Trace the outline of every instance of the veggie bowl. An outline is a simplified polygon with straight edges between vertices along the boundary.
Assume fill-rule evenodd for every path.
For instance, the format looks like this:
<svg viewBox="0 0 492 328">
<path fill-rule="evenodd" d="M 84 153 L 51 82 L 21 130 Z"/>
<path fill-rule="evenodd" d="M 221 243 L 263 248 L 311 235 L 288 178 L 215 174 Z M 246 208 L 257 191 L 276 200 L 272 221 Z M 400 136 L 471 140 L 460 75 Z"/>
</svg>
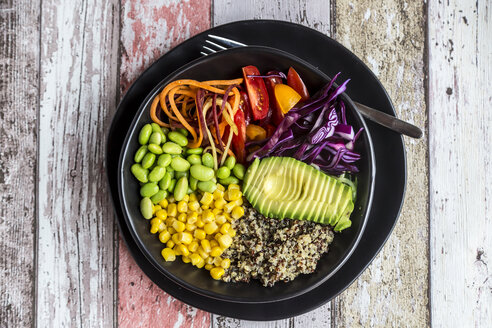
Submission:
<svg viewBox="0 0 492 328">
<path fill-rule="evenodd" d="M 198 269 L 180 261 L 168 261 L 175 259 L 169 247 L 163 248 L 163 241 L 150 234 L 148 224 L 142 215 L 148 219 L 157 214 L 140 210 L 145 198 L 147 208 L 152 208 L 150 197 L 145 197 L 148 189 L 155 187 L 136 169 L 143 168 L 141 164 L 135 164 L 136 159 L 143 161 L 143 156 L 136 156 L 137 152 L 148 143 L 153 131 L 144 132 L 152 121 L 149 113 L 153 112 L 158 95 L 174 81 L 182 79 L 201 81 L 216 79 L 232 80 L 243 74 L 245 80 L 260 78 L 259 72 L 275 71 L 286 72 L 293 66 L 297 74 L 301 76 L 307 90 L 315 91 L 320 90 L 330 82 L 329 78 L 307 63 L 287 53 L 275 49 L 264 47 L 243 47 L 229 50 L 195 60 L 164 79 L 149 95 L 140 108 L 125 139 L 123 150 L 120 157 L 118 186 L 125 217 L 133 237 L 139 247 L 151 263 L 166 276 L 185 288 L 197 293 L 213 298 L 234 302 L 260 303 L 277 301 L 290 298 L 308 291 L 325 281 L 339 269 L 348 258 L 357 244 L 364 228 L 371 207 L 373 183 L 375 173 L 373 149 L 369 133 L 362 118 L 357 112 L 351 100 L 342 92 L 339 96 L 345 105 L 343 120 L 349 121 L 355 131 L 361 131 L 357 143 L 353 145 L 354 154 L 358 154 L 357 161 L 358 171 L 355 175 L 357 184 L 357 196 L 343 224 L 334 227 L 336 231 L 344 230 L 340 233 L 336 233 L 329 251 L 321 256 L 313 273 L 299 276 L 289 282 L 279 282 L 268 288 L 253 280 L 249 282 L 228 283 L 214 280 L 220 270 L 210 270 L 210 274 L 203 270 Z M 183 170 L 173 189 L 177 187 L 180 191 L 189 185 L 186 176 L 199 177 L 204 171 L 208 177 L 209 171 L 204 167 L 205 159 L 190 168 L 190 163 L 186 163 L 178 156 L 172 159 L 177 170 Z M 254 207 L 262 211 L 261 202 L 262 198 L 255 191 L 259 187 L 250 182 L 260 180 L 263 171 L 255 169 L 261 166 L 256 158 L 254 166 L 257 177 L 250 169 L 243 180 L 253 186 L 244 190 Z M 219 165 L 227 166 L 226 156 L 222 156 L 218 153 L 214 153 L 212 166 L 216 172 L 219 182 L 229 188 L 225 192 L 229 192 L 231 200 L 235 193 L 229 190 L 235 183 L 225 181 L 230 178 L 219 179 L 224 172 L 219 172 Z M 288 117 L 288 113 L 292 106 L 306 96 L 303 92 L 303 88 L 298 88 L 300 97 L 291 97 L 286 101 L 278 104 L 285 118 L 272 118 L 279 122 Z M 170 141 L 163 144 L 156 154 L 165 148 L 172 154 L 174 145 L 181 143 L 181 137 L 174 132 L 165 131 L 162 138 Z M 244 161 L 250 163 L 255 157 L 254 153 L 262 155 L 270 151 L 272 147 L 266 147 L 259 142 L 257 152 L 251 152 L 247 158 L 246 154 L 234 154 L 238 161 Z M 175 224 L 170 230 L 177 235 L 179 231 L 183 231 L 174 241 L 179 244 L 178 238 L 182 238 L 184 243 L 194 243 L 190 240 L 186 241 L 188 235 L 176 220 Z M 271 213 L 282 213 L 302 219 L 303 215 L 294 212 L 282 211 L 285 206 L 281 204 L 274 212 L 263 212 L 264 216 L 271 217 Z M 257 97 L 256 109 L 253 113 L 254 119 L 263 120 L 266 112 L 262 111 L 261 97 Z M 212 190 L 207 194 L 206 189 L 210 187 L 208 183 L 212 176 L 201 180 L 203 193 L 198 198 L 211 197 Z M 299 163 L 294 172 L 317 172 L 313 167 L 304 163 Z M 309 218 L 313 221 L 319 220 L 321 211 L 307 211 L 301 213 L 310 213 Z M 149 175 L 156 181 L 161 180 L 164 173 L 152 170 Z M 340 183 L 334 180 L 318 183 L 311 186 L 327 186 Z M 216 240 L 221 237 L 227 240 L 225 231 L 213 233 Z M 327 168 L 336 170 L 343 166 L 337 165 L 329 167 L 327 163 L 318 163 L 321 168 L 324 164 Z M 274 89 L 282 94 L 289 94 L 286 87 Z M 162 192 L 158 197 L 152 196 L 154 205 L 163 197 Z M 278 157 L 274 164 L 282 165 L 284 157 Z M 258 72 L 242 69 L 252 66 L 258 69 Z M 186 260 L 199 265 L 199 260 L 189 259 L 186 255 Z M 238 218 L 245 212 L 238 209 L 235 213 Z M 206 204 L 202 202 L 205 211 L 209 211 L 208 206 L 213 200 Z M 229 169 L 235 173 L 240 170 L 231 165 Z M 338 88 L 334 82 L 327 90 Z M 176 200 L 182 200 L 181 195 L 177 196 L 175 191 Z M 345 194 L 352 189 L 344 187 Z M 161 141 L 161 137 L 156 135 L 154 139 Z M 142 183 L 147 183 L 149 187 L 143 188 Z M 194 142 L 199 137 L 195 136 L 190 142 Z M 275 187 L 279 180 L 272 180 Z M 313 179 L 309 179 L 307 185 L 312 184 Z M 210 134 L 208 139 L 212 140 L 214 136 Z M 187 144 L 183 141 L 182 145 L 185 149 Z M 309 173 L 303 173 L 303 176 L 309 176 Z M 254 131 L 248 131 L 252 136 Z M 337 218 L 343 215 L 339 212 Z M 230 242 L 223 241 L 229 246 Z M 276 136 L 273 131 L 271 137 Z M 352 167 L 348 163 L 345 167 Z M 236 148 L 236 143 L 231 146 Z M 231 172 L 226 172 L 228 177 Z M 182 136 L 186 136 L 185 130 Z M 249 94 L 250 98 L 255 95 Z M 230 141 L 226 147 L 231 145 Z M 192 155 L 197 155 L 192 153 L 186 153 Z M 346 225 L 349 215 L 350 219 Z M 221 265 L 217 264 L 216 269 Z M 157 117 L 152 117 L 156 121 Z M 211 274 L 214 279 L 210 279 Z M 151 168 L 152 164 L 147 167 Z"/>
</svg>

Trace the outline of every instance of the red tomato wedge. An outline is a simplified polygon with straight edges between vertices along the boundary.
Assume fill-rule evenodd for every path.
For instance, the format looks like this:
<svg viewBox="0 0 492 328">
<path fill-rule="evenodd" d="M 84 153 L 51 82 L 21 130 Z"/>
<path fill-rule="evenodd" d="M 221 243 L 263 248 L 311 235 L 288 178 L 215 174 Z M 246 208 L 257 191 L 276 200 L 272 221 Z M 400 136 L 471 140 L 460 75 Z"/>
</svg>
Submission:
<svg viewBox="0 0 492 328">
<path fill-rule="evenodd" d="M 240 98 L 239 109 L 243 111 L 244 116 L 245 120 L 245 124 L 248 126 L 251 121 L 251 110 L 248 96 L 246 92 L 242 91 L 240 91 Z"/>
<path fill-rule="evenodd" d="M 232 147 L 236 156 L 236 160 L 241 163 L 244 163 L 246 158 L 246 150 L 245 146 L 246 138 L 246 131 L 245 114 L 240 108 L 236 113 L 234 117 L 234 122 L 237 126 L 238 130 L 238 135 L 233 135 L 232 142 Z"/>
<path fill-rule="evenodd" d="M 254 120 L 260 120 L 264 118 L 268 115 L 269 107 L 269 99 L 265 84 L 263 78 L 255 77 L 247 77 L 253 75 L 260 75 L 259 70 L 254 66 L 247 66 L 242 68 L 246 87 L 250 102 L 251 109 L 252 115 Z"/>
<path fill-rule="evenodd" d="M 281 78 L 276 76 L 272 76 L 272 77 L 265 78 L 265 82 L 269 97 L 270 109 L 272 112 L 272 120 L 275 126 L 278 126 L 282 120 L 284 116 L 284 115 L 278 106 L 277 102 L 275 97 L 274 90 L 276 84 L 282 84 L 282 80 Z"/>
<path fill-rule="evenodd" d="M 292 88 L 301 96 L 301 100 L 304 101 L 310 98 L 309 92 L 308 91 L 304 83 L 299 75 L 295 70 L 293 67 L 290 67 L 288 71 L 287 78 L 287 84 Z"/>
</svg>

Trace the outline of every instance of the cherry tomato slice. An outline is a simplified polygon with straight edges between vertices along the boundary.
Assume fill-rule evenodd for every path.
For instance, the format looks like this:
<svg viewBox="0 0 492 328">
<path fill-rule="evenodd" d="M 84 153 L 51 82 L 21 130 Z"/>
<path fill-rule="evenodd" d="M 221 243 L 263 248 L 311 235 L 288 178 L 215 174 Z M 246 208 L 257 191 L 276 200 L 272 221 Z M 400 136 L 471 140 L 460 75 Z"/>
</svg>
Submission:
<svg viewBox="0 0 492 328">
<path fill-rule="evenodd" d="M 265 84 L 263 79 L 258 77 L 247 77 L 250 75 L 260 75 L 259 70 L 254 66 L 247 66 L 242 68 L 246 87 L 250 102 L 251 110 L 254 120 L 260 120 L 264 118 L 268 115 L 269 107 L 269 99 Z"/>
<path fill-rule="evenodd" d="M 239 109 L 243 111 L 245 119 L 245 124 L 248 125 L 251 121 L 251 110 L 248 96 L 246 92 L 242 91 L 240 91 L 240 98 Z"/>
<path fill-rule="evenodd" d="M 310 98 L 309 93 L 304 83 L 299 75 L 292 66 L 291 68 L 290 66 L 287 76 L 287 84 L 292 88 L 301 96 L 301 100 L 304 101 Z"/>
<path fill-rule="evenodd" d="M 271 77 L 265 78 L 265 82 L 269 97 L 270 109 L 272 112 L 272 120 L 274 125 L 278 126 L 282 120 L 284 116 L 284 115 L 278 106 L 276 100 L 274 92 L 275 85 L 278 84 L 282 84 L 282 79 L 276 76 Z"/>
<path fill-rule="evenodd" d="M 234 122 L 237 126 L 238 130 L 238 135 L 233 135 L 232 142 L 232 147 L 234 152 L 236 156 L 236 160 L 241 163 L 244 163 L 246 158 L 246 151 L 245 147 L 246 137 L 246 133 L 245 114 L 240 108 L 236 113 L 234 117 Z"/>
</svg>

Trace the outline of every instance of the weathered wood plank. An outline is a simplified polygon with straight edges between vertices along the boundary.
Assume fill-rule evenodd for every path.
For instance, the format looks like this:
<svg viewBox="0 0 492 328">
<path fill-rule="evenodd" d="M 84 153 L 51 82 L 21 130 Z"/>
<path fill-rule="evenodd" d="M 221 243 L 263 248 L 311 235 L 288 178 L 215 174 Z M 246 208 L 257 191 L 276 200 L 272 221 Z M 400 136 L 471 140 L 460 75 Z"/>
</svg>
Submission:
<svg viewBox="0 0 492 328">
<path fill-rule="evenodd" d="M 3 1 L 0 5 L 0 237 L 0 296 L 0 327 L 26 327 L 32 325 L 34 312 L 34 252 L 36 224 L 36 205 L 35 192 L 36 186 L 37 128 L 39 51 L 39 1 Z"/>
<path fill-rule="evenodd" d="M 338 297 L 337 313 L 334 318 L 336 327 L 386 327 L 390 326 L 405 327 L 421 327 L 429 324 L 428 300 L 428 171 L 426 145 L 426 136 L 420 140 L 405 139 L 407 154 L 408 176 L 407 190 L 401 217 L 392 235 L 382 251 L 364 274 L 346 291 Z M 379 1 L 373 0 L 361 2 L 346 0 L 336 0 L 336 39 L 350 49 L 364 61 L 380 79 L 390 95 L 397 110 L 398 116 L 421 127 L 426 127 L 424 47 L 425 43 L 425 6 L 419 2 L 391 0 Z"/>
<path fill-rule="evenodd" d="M 304 1 L 291 0 L 280 2 L 269 1 L 247 0 L 236 2 L 232 2 L 229 0 L 214 0 L 213 9 L 213 21 L 214 25 L 224 24 L 232 21 L 248 19 L 271 19 L 284 20 L 299 23 L 316 29 L 328 35 L 331 35 L 331 12 L 330 1 L 321 0 L 311 1 L 304 0 Z M 331 323 L 331 304 L 329 303 L 306 314 L 289 319 L 270 322 L 255 322 L 238 320 L 219 316 L 213 316 L 213 326 L 222 328 L 237 327 L 243 328 L 248 327 L 328 327 Z"/>
<path fill-rule="evenodd" d="M 491 152 L 492 136 L 490 130 L 492 122 L 492 72 L 490 67 L 492 63 L 492 47 L 490 41 L 492 33 L 492 6 L 490 1 L 466 1 L 452 0 L 445 2 L 429 1 L 429 145 L 431 182 L 430 187 L 430 215 L 431 299 L 432 327 L 490 327 L 492 320 L 492 270 L 489 266 L 492 252 L 492 188 L 492 159 Z"/>
<path fill-rule="evenodd" d="M 121 6 L 121 20 L 122 24 L 121 39 L 121 50 L 120 85 L 123 92 L 127 89 L 138 75 L 149 65 L 172 47 L 185 40 L 191 36 L 210 27 L 210 0 L 188 1 L 144 1 L 138 2 L 123 0 Z M 210 314 L 187 305 L 173 298 L 151 282 L 143 273 L 132 258 L 123 242 L 120 242 L 119 253 L 119 276 L 118 293 L 119 297 L 118 320 L 120 327 L 145 327 L 158 326 L 173 327 L 205 327 L 210 326 Z"/>
<path fill-rule="evenodd" d="M 112 327 L 115 319 L 114 244 L 114 219 L 104 174 L 105 134 L 110 122 L 111 113 L 116 106 L 119 20 L 119 1 L 80 1 L 45 1 L 42 6 L 41 27 L 39 157 L 39 219 L 37 325 L 41 327 L 91 326 Z"/>
</svg>

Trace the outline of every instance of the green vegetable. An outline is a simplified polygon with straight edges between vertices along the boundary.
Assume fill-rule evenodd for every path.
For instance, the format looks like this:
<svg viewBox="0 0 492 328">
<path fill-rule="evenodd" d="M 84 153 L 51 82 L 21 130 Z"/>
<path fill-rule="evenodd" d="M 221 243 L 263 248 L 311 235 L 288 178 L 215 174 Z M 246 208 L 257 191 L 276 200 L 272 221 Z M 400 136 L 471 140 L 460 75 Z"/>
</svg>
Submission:
<svg viewBox="0 0 492 328">
<path fill-rule="evenodd" d="M 131 171 L 137 180 L 143 183 L 149 182 L 148 181 L 148 170 L 143 168 L 140 164 L 133 164 L 131 167 Z"/>
<path fill-rule="evenodd" d="M 177 155 L 182 153 L 182 147 L 177 144 L 173 142 L 166 142 L 162 147 L 162 149 L 165 153 Z"/>
<path fill-rule="evenodd" d="M 171 155 L 167 154 L 161 154 L 158 158 L 157 164 L 160 166 L 165 167 L 166 167 L 170 164 L 172 159 Z"/>
<path fill-rule="evenodd" d="M 172 178 L 168 171 L 166 172 L 164 176 L 159 182 L 159 188 L 163 190 L 167 190 L 169 187 L 171 183 L 171 178 Z"/>
<path fill-rule="evenodd" d="M 208 192 L 213 193 L 217 188 L 217 184 L 212 181 L 199 181 L 197 185 L 198 189 L 199 189 L 204 192 Z"/>
<path fill-rule="evenodd" d="M 151 182 L 143 185 L 140 189 L 140 195 L 143 197 L 150 197 L 156 194 L 159 190 L 159 186 L 155 182 Z"/>
<path fill-rule="evenodd" d="M 236 164 L 235 164 L 233 169 L 233 173 L 238 179 L 243 180 L 245 172 L 245 168 L 242 164 L 238 163 Z"/>
<path fill-rule="evenodd" d="M 142 162 L 141 164 L 144 169 L 148 169 L 149 168 L 154 164 L 156 157 L 156 155 L 152 153 L 147 153 L 142 160 Z"/>
<path fill-rule="evenodd" d="M 164 190 L 160 190 L 150 198 L 153 203 L 156 204 L 163 200 L 163 199 L 167 197 L 168 192 Z"/>
<path fill-rule="evenodd" d="M 203 152 L 203 148 L 199 147 L 195 148 L 193 148 L 187 149 L 186 153 L 189 155 L 190 155 L 194 154 L 199 155 Z"/>
<path fill-rule="evenodd" d="M 190 187 L 194 192 L 197 188 L 198 180 L 191 176 L 189 180 L 190 184 Z"/>
<path fill-rule="evenodd" d="M 202 164 L 200 156 L 196 154 L 192 154 L 187 157 L 188 162 L 192 165 L 198 164 Z"/>
<path fill-rule="evenodd" d="M 219 168 L 216 173 L 216 177 L 220 179 L 224 179 L 230 176 L 231 171 L 230 170 L 227 166 L 223 166 Z"/>
<path fill-rule="evenodd" d="M 148 150 L 153 153 L 157 155 L 158 155 L 162 154 L 163 150 L 162 149 L 159 145 L 155 144 L 149 144 L 148 146 Z"/>
<path fill-rule="evenodd" d="M 145 124 L 142 128 L 139 134 L 139 142 L 142 146 L 143 145 L 147 144 L 151 135 L 152 131 L 152 126 L 149 124 Z"/>
<path fill-rule="evenodd" d="M 162 141 L 162 132 L 153 132 L 150 137 L 149 142 L 149 143 L 153 144 L 160 145 Z"/>
<path fill-rule="evenodd" d="M 137 150 L 134 157 L 134 161 L 137 163 L 140 163 L 147 152 L 147 147 L 148 146 L 144 145 Z"/>
<path fill-rule="evenodd" d="M 191 166 L 189 162 L 181 157 L 174 157 L 171 162 L 171 166 L 175 171 L 179 172 L 183 172 L 189 170 L 190 166 Z"/>
<path fill-rule="evenodd" d="M 200 181 L 208 181 L 214 178 L 214 170 L 210 168 L 203 165 L 197 164 L 192 166 L 191 165 L 190 172 L 191 176 Z"/>
<path fill-rule="evenodd" d="M 178 128 L 176 131 L 180 133 L 186 137 L 190 134 L 189 133 L 188 130 L 187 130 L 183 128 Z"/>
<path fill-rule="evenodd" d="M 161 180 L 164 176 L 166 172 L 166 168 L 159 166 L 155 166 L 149 174 L 148 179 L 149 177 L 149 181 L 153 182 L 157 182 Z"/>
<path fill-rule="evenodd" d="M 229 168 L 229 170 L 233 170 L 234 167 L 236 163 L 236 159 L 232 156 L 229 156 L 226 160 L 224 164 L 225 166 Z"/>
<path fill-rule="evenodd" d="M 146 219 L 151 219 L 153 215 L 153 205 L 151 199 L 148 197 L 143 197 L 140 203 L 140 209 L 142 216 Z"/>
<path fill-rule="evenodd" d="M 230 176 L 224 179 L 219 179 L 219 183 L 223 185 L 235 184 L 239 184 L 239 180 L 235 177 L 234 176 Z"/>
<path fill-rule="evenodd" d="M 178 181 L 181 177 L 187 177 L 188 179 L 189 175 L 189 171 L 187 170 L 185 171 L 176 171 L 175 176 L 175 177 Z"/>
<path fill-rule="evenodd" d="M 187 138 L 182 134 L 178 132 L 174 131 L 172 131 L 168 133 L 168 136 L 169 140 L 170 140 L 182 147 L 183 147 L 187 146 L 188 142 Z"/>
<path fill-rule="evenodd" d="M 161 142 L 165 142 L 165 134 L 168 134 L 166 133 L 168 132 L 164 133 L 164 132 L 161 128 L 157 123 L 151 123 L 152 129 L 153 132 L 157 132 L 161 134 L 162 137 L 164 137 L 164 141 Z"/>
<path fill-rule="evenodd" d="M 169 192 L 173 192 L 176 184 L 176 179 L 171 179 L 170 186 L 169 184 L 168 190 Z"/>
<path fill-rule="evenodd" d="M 187 193 L 188 187 L 188 179 L 185 177 L 181 177 L 177 182 L 174 188 L 174 197 L 176 201 L 180 201 L 184 198 Z"/>
<path fill-rule="evenodd" d="M 202 164 L 207 167 L 212 168 L 214 167 L 214 162 L 213 157 L 210 153 L 206 153 L 202 155 Z"/>
</svg>

